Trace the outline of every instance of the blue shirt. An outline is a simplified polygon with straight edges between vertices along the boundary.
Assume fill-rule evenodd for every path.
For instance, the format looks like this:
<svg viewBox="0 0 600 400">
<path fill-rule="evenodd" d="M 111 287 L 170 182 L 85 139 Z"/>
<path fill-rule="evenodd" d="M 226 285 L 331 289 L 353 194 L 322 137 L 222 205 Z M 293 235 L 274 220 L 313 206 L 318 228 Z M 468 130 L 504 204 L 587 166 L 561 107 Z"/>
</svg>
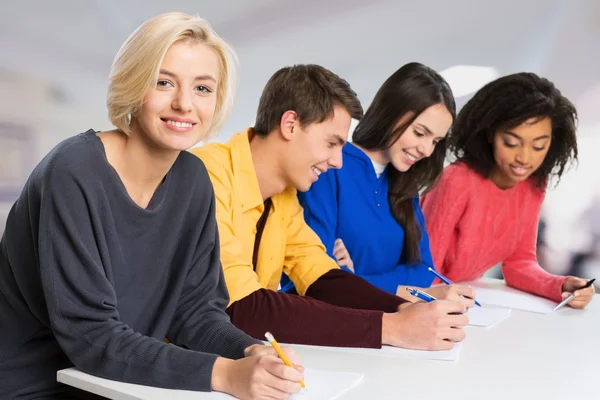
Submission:
<svg viewBox="0 0 600 400">
<path fill-rule="evenodd" d="M 343 149 L 343 168 L 323 173 L 307 193 L 298 193 L 299 200 L 304 209 L 305 220 L 321 239 L 332 259 L 334 243 L 337 238 L 342 239 L 354 263 L 355 274 L 386 291 L 395 294 L 399 285 L 411 285 L 419 287 L 430 287 L 435 277 L 427 268 L 433 265 L 424 217 L 417 196 L 413 200 L 415 215 L 422 232 L 420 243 L 421 264 L 408 265 L 400 262 L 404 243 L 405 231 L 393 216 L 388 199 L 388 167 L 378 178 L 371 160 L 364 152 L 349 142 Z M 282 280 L 282 290 L 288 291 L 293 288 L 285 275 Z"/>
</svg>

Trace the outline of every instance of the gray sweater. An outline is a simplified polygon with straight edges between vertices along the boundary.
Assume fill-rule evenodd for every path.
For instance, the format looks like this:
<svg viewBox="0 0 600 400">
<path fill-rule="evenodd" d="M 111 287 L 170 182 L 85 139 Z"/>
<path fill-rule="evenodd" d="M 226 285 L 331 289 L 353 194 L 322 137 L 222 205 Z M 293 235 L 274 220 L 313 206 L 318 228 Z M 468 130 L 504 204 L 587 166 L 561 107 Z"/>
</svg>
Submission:
<svg viewBox="0 0 600 400">
<path fill-rule="evenodd" d="M 219 258 L 219 245 L 213 188 L 203 163 L 192 154 L 182 152 L 145 209 L 136 205 L 128 195 L 117 173 L 107 161 L 103 144 L 91 130 L 62 142 L 45 157 L 33 172 L 9 214 L 5 232 L 0 243 L 0 398 L 63 397 L 82 394 L 56 383 L 56 370 L 74 366 L 88 373 L 109 379 L 168 388 L 209 391 L 213 365 L 218 355 L 234 359 L 243 358 L 243 349 L 257 342 L 233 326 L 225 312 L 228 296 Z M 164 343 L 167 337 L 173 344 Z"/>
</svg>

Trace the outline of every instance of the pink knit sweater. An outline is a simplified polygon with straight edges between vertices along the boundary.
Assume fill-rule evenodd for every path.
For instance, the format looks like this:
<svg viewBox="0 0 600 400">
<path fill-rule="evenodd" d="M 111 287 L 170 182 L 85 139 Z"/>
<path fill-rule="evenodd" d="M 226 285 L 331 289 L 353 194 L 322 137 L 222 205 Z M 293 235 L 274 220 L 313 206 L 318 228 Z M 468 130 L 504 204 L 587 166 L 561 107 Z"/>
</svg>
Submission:
<svg viewBox="0 0 600 400">
<path fill-rule="evenodd" d="M 498 188 L 491 180 L 483 178 L 463 163 L 455 163 L 445 169 L 438 185 L 421 199 L 430 241 L 432 254 L 436 268 L 451 280 L 457 282 L 472 280 L 481 277 L 485 272 L 496 264 L 501 263 L 504 277 L 509 286 L 557 301 L 561 300 L 562 285 L 567 278 L 551 274 L 541 268 L 537 261 L 536 252 L 536 244 L 539 215 L 544 193 L 531 181 L 522 182 L 511 188 L 504 190 Z"/>
</svg>

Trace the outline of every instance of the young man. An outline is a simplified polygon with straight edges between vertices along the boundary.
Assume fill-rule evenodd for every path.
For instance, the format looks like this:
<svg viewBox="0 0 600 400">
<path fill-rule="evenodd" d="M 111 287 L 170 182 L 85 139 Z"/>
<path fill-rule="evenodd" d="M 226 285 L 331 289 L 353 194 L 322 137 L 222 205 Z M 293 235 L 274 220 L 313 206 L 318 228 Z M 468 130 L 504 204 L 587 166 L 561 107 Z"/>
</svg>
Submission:
<svg viewBox="0 0 600 400">
<path fill-rule="evenodd" d="M 328 256 L 320 240 L 304 221 L 303 212 L 296 195 L 296 190 L 305 191 L 329 168 L 342 168 L 342 147 L 346 142 L 352 117 L 360 120 L 362 113 L 360 102 L 346 81 L 322 67 L 315 65 L 297 65 L 279 70 L 271 77 L 261 96 L 255 126 L 233 136 L 228 144 L 213 143 L 191 151 L 205 162 L 215 190 L 222 262 L 230 299 L 227 311 L 235 325 L 256 338 L 262 338 L 268 329 L 282 342 L 324 345 L 377 348 L 384 344 L 417 349 L 447 349 L 464 338 L 463 326 L 468 322 L 467 316 L 454 314 L 466 312 L 464 306 L 457 302 L 442 300 L 399 307 L 405 300 L 380 290 L 360 278 L 341 270 L 333 259 Z M 276 292 L 283 271 L 294 283 L 300 296 Z"/>
</svg>

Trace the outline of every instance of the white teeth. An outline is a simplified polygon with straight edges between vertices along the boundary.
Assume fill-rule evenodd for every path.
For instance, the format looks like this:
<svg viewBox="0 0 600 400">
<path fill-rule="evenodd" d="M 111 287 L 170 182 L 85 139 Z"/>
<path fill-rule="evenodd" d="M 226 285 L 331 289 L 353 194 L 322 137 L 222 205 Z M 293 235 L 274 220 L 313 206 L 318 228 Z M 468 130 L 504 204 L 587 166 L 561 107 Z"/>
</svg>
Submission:
<svg viewBox="0 0 600 400">
<path fill-rule="evenodd" d="M 313 172 L 317 175 L 317 178 L 321 173 L 321 171 L 314 167 L 312 168 Z"/>
<path fill-rule="evenodd" d="M 418 161 L 417 160 L 417 158 L 416 158 L 409 153 L 405 151 L 405 153 L 410 160 L 414 162 Z"/>
<path fill-rule="evenodd" d="M 179 122 L 174 121 L 170 120 L 165 120 L 167 124 L 173 125 L 173 126 L 185 128 L 189 128 L 193 126 L 191 123 Z"/>
</svg>

